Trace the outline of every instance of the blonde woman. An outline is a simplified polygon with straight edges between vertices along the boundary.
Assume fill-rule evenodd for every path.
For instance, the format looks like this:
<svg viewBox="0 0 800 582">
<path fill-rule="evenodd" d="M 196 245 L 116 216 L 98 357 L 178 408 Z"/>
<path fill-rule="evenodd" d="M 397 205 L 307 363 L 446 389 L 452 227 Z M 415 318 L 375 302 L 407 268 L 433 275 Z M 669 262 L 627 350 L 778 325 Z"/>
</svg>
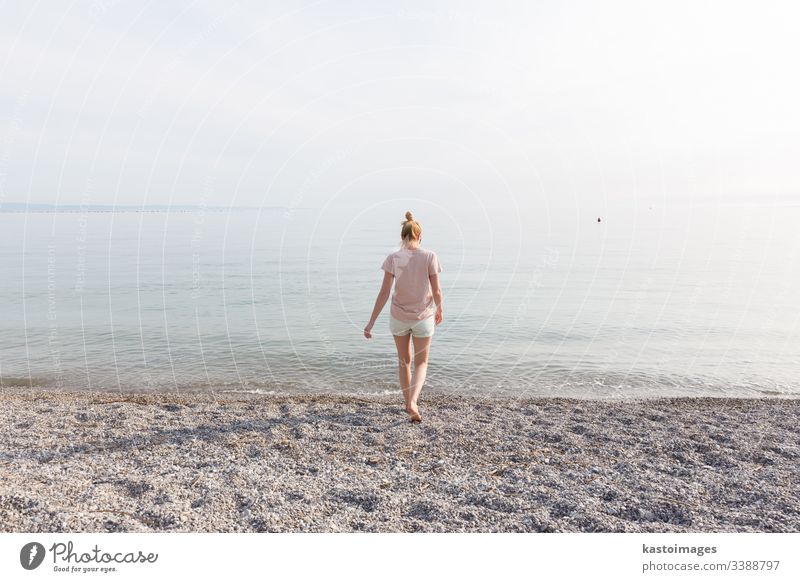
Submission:
<svg viewBox="0 0 800 582">
<path fill-rule="evenodd" d="M 420 247 L 422 229 L 410 211 L 405 214 L 406 220 L 402 222 L 400 249 L 388 255 L 383 263 L 384 278 L 369 322 L 364 329 L 364 335 L 369 340 L 372 336 L 371 331 L 390 294 L 393 281 L 394 289 L 390 310 L 390 330 L 394 337 L 398 355 L 400 384 L 405 400 L 405 407 L 412 422 L 422 422 L 417 403 L 426 376 L 429 350 L 436 325 L 440 324 L 443 318 L 442 303 L 443 299 L 438 274 L 442 270 L 435 252 Z M 412 340 L 414 351 L 412 374 L 410 353 Z"/>
</svg>

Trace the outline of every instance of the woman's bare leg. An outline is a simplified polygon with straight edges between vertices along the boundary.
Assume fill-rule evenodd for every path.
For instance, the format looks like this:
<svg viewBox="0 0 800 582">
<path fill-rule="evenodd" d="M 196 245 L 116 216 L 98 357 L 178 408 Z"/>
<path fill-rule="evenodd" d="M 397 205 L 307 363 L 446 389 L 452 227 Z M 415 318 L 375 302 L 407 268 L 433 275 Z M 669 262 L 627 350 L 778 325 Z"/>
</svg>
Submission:
<svg viewBox="0 0 800 582">
<path fill-rule="evenodd" d="M 404 336 L 393 336 L 397 347 L 399 371 L 399 380 L 405 403 L 406 409 L 408 412 L 411 400 L 411 357 L 410 353 L 411 343 L 411 336 L 409 334 Z"/>
<path fill-rule="evenodd" d="M 428 361 L 429 351 L 432 339 L 432 337 L 413 337 L 414 355 L 414 367 L 411 379 L 411 391 L 410 404 L 414 411 L 418 412 L 417 407 L 417 400 L 422 389 L 426 376 Z"/>
</svg>

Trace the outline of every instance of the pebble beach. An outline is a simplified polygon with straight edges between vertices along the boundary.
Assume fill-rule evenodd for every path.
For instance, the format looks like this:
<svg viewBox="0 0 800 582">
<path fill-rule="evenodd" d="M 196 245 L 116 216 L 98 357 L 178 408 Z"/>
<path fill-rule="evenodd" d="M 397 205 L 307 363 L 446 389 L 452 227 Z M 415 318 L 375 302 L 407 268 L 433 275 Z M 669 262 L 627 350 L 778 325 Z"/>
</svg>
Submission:
<svg viewBox="0 0 800 582">
<path fill-rule="evenodd" d="M 420 402 L 423 423 L 411 424 L 398 396 L 161 394 L 79 392 L 7 386 L 0 391 L 5 428 L 0 434 L 0 532 L 800 532 L 800 399 L 677 398 L 628 400 L 522 399 L 484 399 L 423 392 Z"/>
</svg>

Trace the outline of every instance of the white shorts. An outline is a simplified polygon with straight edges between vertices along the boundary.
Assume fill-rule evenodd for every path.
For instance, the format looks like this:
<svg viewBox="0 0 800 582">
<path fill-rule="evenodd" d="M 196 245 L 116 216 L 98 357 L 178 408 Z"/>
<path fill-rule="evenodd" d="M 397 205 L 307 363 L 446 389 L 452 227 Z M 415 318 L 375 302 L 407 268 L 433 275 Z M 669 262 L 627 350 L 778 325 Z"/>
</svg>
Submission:
<svg viewBox="0 0 800 582">
<path fill-rule="evenodd" d="M 433 336 L 435 327 L 435 314 L 429 317 L 421 320 L 402 321 L 390 316 L 390 329 L 392 334 L 396 336 L 404 336 L 411 333 L 413 337 L 429 337 Z"/>
</svg>

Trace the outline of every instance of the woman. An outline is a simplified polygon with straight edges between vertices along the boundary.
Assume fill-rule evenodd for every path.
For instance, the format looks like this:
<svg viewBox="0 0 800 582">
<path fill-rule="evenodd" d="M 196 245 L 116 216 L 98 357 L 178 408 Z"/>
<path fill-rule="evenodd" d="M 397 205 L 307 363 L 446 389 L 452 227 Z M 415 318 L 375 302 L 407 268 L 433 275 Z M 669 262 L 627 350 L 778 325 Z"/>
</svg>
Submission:
<svg viewBox="0 0 800 582">
<path fill-rule="evenodd" d="M 383 263 L 384 277 L 370 320 L 363 332 L 367 340 L 372 337 L 371 331 L 390 294 L 393 279 L 395 284 L 390 311 L 390 330 L 395 340 L 399 361 L 399 378 L 405 401 L 405 406 L 412 422 L 421 422 L 417 401 L 426 377 L 429 350 L 435 326 L 442 322 L 442 295 L 438 274 L 442 270 L 435 252 L 420 248 L 421 238 L 421 227 L 409 210 L 402 224 L 400 249 L 388 255 Z M 414 370 L 412 375 L 410 351 L 412 338 L 414 350 Z"/>
</svg>

